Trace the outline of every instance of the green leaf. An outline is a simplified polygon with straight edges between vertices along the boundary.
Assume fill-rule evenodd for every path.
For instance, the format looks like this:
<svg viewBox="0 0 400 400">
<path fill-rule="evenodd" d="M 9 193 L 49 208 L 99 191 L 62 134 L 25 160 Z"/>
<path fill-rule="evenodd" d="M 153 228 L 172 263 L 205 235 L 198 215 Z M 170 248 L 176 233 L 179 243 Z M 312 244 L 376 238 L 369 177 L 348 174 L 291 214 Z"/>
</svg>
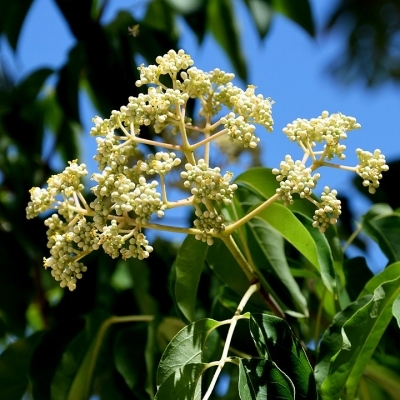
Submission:
<svg viewBox="0 0 400 400">
<path fill-rule="evenodd" d="M 257 268 L 263 275 L 263 279 L 269 290 L 273 295 L 285 312 L 297 316 L 308 316 L 307 302 L 300 289 L 296 281 L 291 274 L 289 266 L 287 262 L 284 250 L 284 241 L 281 235 L 272 227 L 262 219 L 256 217 L 248 223 L 248 253 L 251 254 L 252 261 Z"/>
<path fill-rule="evenodd" d="M 218 43 L 226 53 L 240 78 L 245 81 L 247 78 L 247 69 L 244 57 L 241 51 L 237 21 L 235 17 L 232 2 L 229 0 L 222 0 L 216 1 L 212 0 L 208 1 L 207 12 L 207 19 L 208 29 L 215 38 Z"/>
<path fill-rule="evenodd" d="M 296 394 L 296 398 L 307 399 L 317 399 L 317 390 L 312 368 L 304 350 L 293 334 L 291 329 L 287 323 L 280 318 L 266 314 L 253 314 L 250 319 L 250 330 L 257 348 L 261 355 L 275 363 L 283 373 L 287 375 L 290 379 L 295 388 Z"/>
<path fill-rule="evenodd" d="M 303 216 L 299 215 L 300 220 L 286 207 L 280 204 L 275 203 L 260 213 L 257 217 L 262 219 L 267 222 L 272 226 L 290 243 L 320 272 L 322 279 L 329 290 L 333 291 L 334 282 L 333 273 L 333 264 L 332 257 L 329 246 L 325 238 L 316 229 L 312 230 L 310 226 L 310 220 Z"/>
<path fill-rule="evenodd" d="M 20 339 L 7 346 L 0 356 L 0 398 L 5 399 L 21 399 L 28 387 L 28 370 L 31 356 L 35 347 L 43 336 L 43 332 L 38 332 L 27 338 Z"/>
<path fill-rule="evenodd" d="M 174 293 L 177 306 L 187 320 L 191 323 L 194 319 L 197 292 L 202 269 L 209 246 L 204 242 L 195 239 L 194 235 L 188 235 L 179 250 L 175 263 L 175 272 Z"/>
<path fill-rule="evenodd" d="M 389 264 L 400 260 L 400 213 L 392 212 L 394 213 L 374 216 L 371 218 L 369 212 L 363 219 L 363 231 L 373 238 L 379 245 L 382 251 L 389 260 Z"/>
<path fill-rule="evenodd" d="M 270 168 L 256 167 L 257 168 L 252 168 L 237 176 L 235 183 L 241 186 L 244 186 L 254 193 L 259 195 L 263 199 L 267 199 L 271 197 L 276 194 L 276 190 L 279 186 L 275 175 L 273 175 Z"/>
<path fill-rule="evenodd" d="M 334 292 L 335 290 L 336 282 L 334 264 L 332 252 L 326 236 L 317 229 L 312 226 L 313 220 L 300 212 L 294 211 L 294 213 L 297 218 L 307 230 L 310 234 L 316 246 L 316 249 L 318 261 L 318 265 L 314 265 L 320 272 L 322 280 L 329 291 Z"/>
<path fill-rule="evenodd" d="M 396 319 L 399 327 L 400 329 L 400 295 L 394 302 L 392 307 L 393 315 Z"/>
<path fill-rule="evenodd" d="M 238 386 L 240 399 L 245 400 L 262 400 L 267 399 L 286 400 L 295 399 L 295 389 L 289 377 L 278 368 L 274 362 L 264 359 L 239 359 L 239 381 Z"/>
<path fill-rule="evenodd" d="M 315 34 L 315 30 L 314 21 L 310 4 L 308 0 L 272 0 L 272 4 L 274 11 L 278 12 L 284 15 L 296 23 L 312 36 L 316 35 Z"/>
<path fill-rule="evenodd" d="M 167 378 L 181 368 L 191 363 L 197 363 L 196 365 L 202 361 L 202 350 L 205 342 L 210 333 L 222 323 L 211 319 L 201 319 L 183 328 L 172 340 L 168 345 L 163 354 L 158 367 L 157 376 L 157 386 L 162 385 Z"/>
<path fill-rule="evenodd" d="M 147 324 L 137 324 L 124 329 L 119 332 L 114 343 L 114 356 L 116 369 L 123 377 L 129 387 L 138 399 L 143 400 L 149 400 L 150 396 L 145 392 L 146 383 L 151 382 L 151 375 L 145 359 L 145 354 L 143 350 L 146 346 L 148 335 L 148 328 Z"/>
<path fill-rule="evenodd" d="M 249 9 L 255 25 L 259 34 L 260 38 L 264 38 L 268 31 L 271 23 L 272 17 L 272 12 L 271 5 L 267 2 L 263 0 L 245 0 L 246 5 Z"/>
<path fill-rule="evenodd" d="M 190 399 L 197 400 L 201 399 L 201 386 L 199 381 L 203 372 L 206 368 L 207 364 L 199 363 L 191 363 L 174 370 L 168 377 L 159 387 L 154 400 L 186 400 Z"/>
<path fill-rule="evenodd" d="M 356 258 L 349 259 L 344 262 L 344 270 L 346 281 L 346 289 L 351 300 L 351 301 L 355 301 L 357 299 L 367 283 L 373 276 L 372 271 L 368 267 L 365 258 L 361 257 L 354 257 Z"/>
<path fill-rule="evenodd" d="M 21 29 L 27 14 L 33 1 L 34 0 L 21 0 L 17 2 L 10 0 L 3 0 L 2 5 L 2 11 L 0 14 L 0 32 L 5 34 L 13 50 L 15 51 L 17 46 L 18 41 Z"/>
<path fill-rule="evenodd" d="M 32 396 L 36 399 L 51 399 L 51 383 L 61 359 L 64 351 L 67 346 L 79 333 L 84 327 L 84 322 L 83 318 L 69 318 L 64 322 L 60 323 L 54 328 L 46 332 L 43 336 L 41 341 L 36 347 L 32 355 L 29 371 L 29 378 L 32 388 Z"/>
<path fill-rule="evenodd" d="M 318 361 L 315 372 L 321 394 L 327 399 L 339 399 L 346 392 L 346 398 L 353 399 L 356 395 L 360 379 L 368 363 L 392 317 L 392 307 L 400 292 L 400 262 L 391 265 L 386 269 L 372 278 L 361 293 L 358 301 L 352 303 L 344 310 L 335 317 L 333 323 L 324 334 L 322 339 Z"/>
<path fill-rule="evenodd" d="M 106 316 L 101 312 L 94 312 L 86 316 L 86 321 L 85 328 L 68 344 L 63 353 L 60 361 L 55 372 L 54 377 L 51 383 L 51 392 L 52 398 L 73 400 L 86 399 L 91 382 L 93 378 L 90 374 L 94 372 L 90 368 L 94 352 L 94 347 L 100 327 Z"/>
<path fill-rule="evenodd" d="M 25 104 L 34 102 L 42 89 L 44 84 L 46 80 L 54 71 L 48 68 L 42 68 L 33 72 L 24 79 L 15 89 L 15 96 L 20 98 L 22 97 Z"/>
<path fill-rule="evenodd" d="M 399 395 L 400 391 L 400 376 L 393 371 L 393 369 L 390 369 L 371 360 L 371 361 L 367 366 L 365 372 L 366 376 L 371 380 L 377 383 L 381 387 L 389 394 L 391 395 L 393 399 L 397 399 Z"/>
</svg>

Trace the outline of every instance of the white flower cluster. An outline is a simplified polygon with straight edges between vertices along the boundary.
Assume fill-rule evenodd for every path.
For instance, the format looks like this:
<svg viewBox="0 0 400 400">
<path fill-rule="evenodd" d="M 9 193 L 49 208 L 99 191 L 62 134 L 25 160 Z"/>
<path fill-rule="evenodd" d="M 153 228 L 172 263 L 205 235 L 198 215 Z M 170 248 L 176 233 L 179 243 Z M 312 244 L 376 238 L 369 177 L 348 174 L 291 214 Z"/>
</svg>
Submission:
<svg viewBox="0 0 400 400">
<path fill-rule="evenodd" d="M 96 183 L 91 189 L 95 197 L 88 205 L 83 196 L 81 178 L 87 175 L 86 165 L 73 161 L 63 172 L 50 178 L 47 189 L 33 188 L 27 210 L 28 219 L 35 217 L 40 213 L 52 209 L 58 211 L 45 221 L 48 228 L 48 244 L 51 256 L 44 261 L 46 267 L 51 267 L 53 276 L 64 287 L 74 290 L 86 267 L 81 263 L 81 259 L 90 252 L 101 248 L 112 257 L 146 259 L 153 250 L 141 229 L 149 227 L 159 229 L 160 225 L 153 221 L 154 216 L 163 217 L 166 209 L 190 204 L 195 207 L 196 217 L 194 224 L 198 238 L 211 245 L 214 237 L 225 230 L 224 219 L 218 211 L 221 205 L 230 205 L 238 185 L 230 183 L 234 174 L 227 172 L 222 175 L 220 167 L 210 168 L 209 163 L 209 142 L 224 135 L 230 140 L 241 144 L 242 148 L 255 148 L 260 140 L 255 134 L 255 124 L 261 124 L 271 132 L 273 123 L 271 112 L 272 102 L 261 95 L 255 95 L 255 86 L 249 86 L 245 91 L 230 84 L 235 75 L 216 69 L 206 73 L 195 67 L 192 58 L 182 50 L 176 52 L 172 50 L 156 59 L 156 65 L 139 66 L 140 79 L 136 82 L 136 86 L 151 85 L 146 92 L 130 98 L 127 104 L 112 112 L 109 118 L 94 117 L 91 135 L 96 136 L 97 152 L 94 158 L 98 163 L 99 171 L 91 176 Z M 179 175 L 184 181 L 183 187 L 190 190 L 191 196 L 173 203 L 167 199 L 165 175 L 182 163 L 175 153 L 180 152 L 186 159 L 185 170 Z M 199 116 L 205 118 L 204 127 L 193 126 L 191 119 L 186 116 L 186 103 L 191 98 L 197 98 L 200 102 Z M 155 133 L 163 133 L 163 138 L 169 137 L 168 142 L 155 141 L 140 137 L 140 127 L 151 125 Z M 204 157 L 196 159 L 201 145 L 189 143 L 197 132 L 200 137 L 199 142 L 204 141 Z M 163 151 L 158 151 L 145 157 L 140 150 L 141 143 Z M 225 108 L 229 111 L 226 117 L 216 122 L 210 120 Z M 165 85 L 163 75 L 169 75 L 170 88 Z"/>
<path fill-rule="evenodd" d="M 245 148 L 249 147 L 253 149 L 256 147 L 260 139 L 253 134 L 256 128 L 253 124 L 245 123 L 244 117 L 240 115 L 236 118 L 235 113 L 231 112 L 225 117 L 221 118 L 221 122 L 224 124 L 224 128 L 227 129 L 230 140 L 233 141 L 237 140 L 243 143 L 243 145 Z"/>
<path fill-rule="evenodd" d="M 56 196 L 61 195 L 64 200 L 71 196 L 78 191 L 82 191 L 83 187 L 81 182 L 81 178 L 87 175 L 86 165 L 82 164 L 78 165 L 76 160 L 69 163 L 69 166 L 61 173 L 50 177 L 47 181 L 48 185 L 47 189 L 35 187 L 30 189 L 31 199 L 26 209 L 27 218 L 30 219 L 36 217 L 41 213 L 49 209 L 57 209 L 57 203 L 61 205 L 61 202 L 56 200 Z M 71 204 L 75 201 L 72 198 Z"/>
<path fill-rule="evenodd" d="M 84 217 L 78 218 L 76 224 L 72 226 L 68 225 L 61 220 L 57 214 L 53 214 L 51 217 L 45 220 L 45 225 L 49 227 L 47 232 L 48 240 L 47 246 L 50 250 L 51 257 L 43 259 L 45 268 L 49 267 L 52 269 L 51 273 L 55 280 L 60 282 L 60 287 L 68 287 L 71 291 L 75 290 L 77 279 L 82 279 L 82 273 L 88 269 L 79 260 L 90 252 L 99 248 L 99 239 L 97 235 L 97 230 L 92 223 L 88 222 Z"/>
<path fill-rule="evenodd" d="M 233 112 L 242 117 L 247 122 L 259 124 L 265 127 L 268 131 L 272 131 L 273 127 L 272 110 L 273 101 L 268 98 L 264 98 L 261 94 L 255 95 L 255 86 L 249 85 L 245 91 L 229 83 L 219 88 L 219 90 L 215 95 L 215 102 L 222 104 L 233 110 Z"/>
<path fill-rule="evenodd" d="M 157 66 L 153 65 L 146 67 L 142 65 L 138 68 L 140 71 L 140 80 L 136 81 L 136 86 L 140 87 L 140 86 L 151 83 L 155 84 L 159 84 L 159 76 L 169 74 L 167 75 L 176 76 L 179 71 L 187 69 L 194 64 L 193 60 L 191 59 L 190 55 L 185 53 L 183 49 L 176 52 L 174 50 L 170 50 L 168 53 L 163 56 L 159 56 L 156 58 Z"/>
<path fill-rule="evenodd" d="M 271 171 L 276 177 L 277 181 L 280 182 L 280 187 L 275 191 L 279 195 L 278 199 L 284 202 L 285 205 L 293 204 L 293 194 L 298 193 L 301 198 L 305 198 L 309 197 L 316 186 L 317 182 L 321 175 L 317 173 L 313 175 L 311 168 L 307 168 L 300 160 L 294 161 L 293 160 L 290 155 L 286 155 L 285 160 L 280 163 L 280 169 L 275 168 Z"/>
<path fill-rule="evenodd" d="M 385 157 L 378 148 L 372 153 L 365 151 L 361 149 L 357 149 L 356 153 L 360 162 L 356 169 L 357 174 L 363 179 L 363 186 L 368 187 L 369 193 L 374 194 L 379 186 L 379 180 L 382 179 L 382 172 L 390 169 L 386 163 Z"/>
<path fill-rule="evenodd" d="M 214 243 L 213 236 L 217 235 L 225 230 L 224 217 L 214 212 L 196 210 L 196 215 L 198 218 L 194 220 L 194 226 L 202 232 L 196 234 L 195 238 L 204 242 L 211 246 Z"/>
<path fill-rule="evenodd" d="M 210 204 L 210 200 L 221 202 L 227 205 L 231 204 L 234 192 L 237 188 L 237 184 L 229 184 L 234 174 L 227 172 L 223 177 L 220 173 L 220 167 L 210 168 L 204 160 L 205 159 L 200 159 L 196 166 L 188 163 L 185 166 L 186 171 L 181 172 L 181 177 L 185 179 L 184 186 L 188 188 L 192 187 L 191 192 L 194 195 L 196 203 Z"/>
<path fill-rule="evenodd" d="M 330 160 L 336 157 L 342 160 L 345 158 L 344 152 L 347 147 L 339 142 L 347 138 L 347 132 L 352 130 L 359 129 L 361 126 L 357 123 L 355 118 L 346 116 L 340 113 L 333 114 L 329 115 L 328 111 L 323 111 L 321 115 L 317 118 L 313 118 L 309 120 L 303 119 L 297 119 L 283 129 L 283 131 L 291 141 L 296 141 L 305 149 L 310 150 L 316 146 L 316 143 L 325 143 L 324 148 L 324 154 L 326 159 Z"/>
<path fill-rule="evenodd" d="M 144 162 L 138 161 L 138 169 L 143 172 L 149 175 L 159 174 L 160 175 L 164 175 L 169 172 L 172 168 L 177 166 L 181 164 L 181 159 L 177 158 L 175 153 L 157 152 L 156 154 L 152 154 L 148 155 L 147 160 Z"/>
<path fill-rule="evenodd" d="M 341 213 L 341 202 L 336 198 L 337 194 L 337 190 L 332 190 L 326 185 L 323 192 L 321 195 L 321 203 L 319 203 L 319 208 L 315 211 L 313 226 L 317 228 L 322 232 L 325 232 L 329 225 L 335 225 Z"/>
<path fill-rule="evenodd" d="M 104 138 L 100 137 L 96 137 L 97 147 L 97 154 L 93 157 L 98 163 L 98 168 L 102 171 L 108 166 L 114 171 L 120 173 L 124 173 L 126 170 L 129 163 L 134 157 L 138 157 L 140 153 L 137 148 L 137 144 L 132 141 L 126 141 L 127 138 L 125 137 L 116 136 L 112 131 L 106 133 Z M 125 141 L 121 143 L 121 139 Z"/>
<path fill-rule="evenodd" d="M 158 183 L 157 181 L 147 182 L 145 177 L 140 176 L 136 183 L 123 174 L 114 174 L 110 168 L 106 168 L 102 174 L 93 174 L 92 179 L 99 183 L 91 189 L 97 198 L 89 205 L 96 211 L 104 216 L 108 216 L 114 211 L 116 215 L 122 215 L 133 211 L 136 223 L 145 226 L 151 217 L 154 213 L 161 217 L 163 216 L 163 212 L 164 206 L 160 198 L 162 196 L 156 190 Z"/>
</svg>

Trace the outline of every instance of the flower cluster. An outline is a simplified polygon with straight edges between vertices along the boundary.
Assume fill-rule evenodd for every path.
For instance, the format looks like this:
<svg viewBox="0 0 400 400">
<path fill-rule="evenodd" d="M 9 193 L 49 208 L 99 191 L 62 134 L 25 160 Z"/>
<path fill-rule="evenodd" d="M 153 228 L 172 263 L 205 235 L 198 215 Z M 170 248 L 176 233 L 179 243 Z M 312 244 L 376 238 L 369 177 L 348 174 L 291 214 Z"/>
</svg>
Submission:
<svg viewBox="0 0 400 400">
<path fill-rule="evenodd" d="M 207 242 L 208 245 L 212 245 L 214 242 L 213 237 L 219 234 L 225 230 L 224 217 L 214 212 L 196 210 L 196 215 L 198 218 L 194 220 L 194 226 L 201 231 L 195 235 L 195 238 L 204 242 Z"/>
<path fill-rule="evenodd" d="M 357 129 L 361 127 L 357 122 L 355 118 L 346 116 L 340 113 L 333 114 L 329 115 L 328 111 L 323 111 L 321 116 L 309 120 L 303 119 L 297 119 L 283 129 L 283 131 L 291 141 L 296 141 L 304 149 L 309 151 L 316 146 L 316 143 L 325 143 L 324 148 L 324 157 L 329 160 L 337 157 L 342 160 L 345 158 L 344 152 L 347 147 L 340 142 L 348 137 L 346 132 Z"/>
<path fill-rule="evenodd" d="M 280 163 L 280 169 L 273 169 L 272 172 L 276 177 L 277 181 L 280 182 L 280 187 L 275 191 L 279 195 L 278 199 L 284 202 L 285 205 L 293 204 L 293 199 L 292 195 L 295 193 L 299 194 L 301 198 L 305 198 L 309 197 L 316 186 L 317 182 L 321 175 L 316 173 L 313 176 L 311 168 L 307 168 L 300 160 L 293 161 L 290 155 L 286 155 L 285 160 Z"/>
<path fill-rule="evenodd" d="M 363 186 L 368 187 L 369 193 L 374 194 L 379 186 L 379 180 L 382 179 L 382 172 L 387 170 L 390 168 L 386 164 L 385 156 L 381 152 L 379 149 L 376 149 L 373 154 L 367 151 L 363 151 L 362 149 L 357 149 L 356 153 L 360 162 L 356 169 L 357 174 L 363 179 Z"/>
<path fill-rule="evenodd" d="M 229 113 L 227 117 L 221 118 L 221 122 L 224 124 L 224 128 L 227 129 L 229 137 L 233 141 L 237 140 L 242 142 L 244 147 L 255 148 L 260 140 L 260 139 L 253 134 L 256 128 L 253 124 L 250 124 L 245 121 L 243 116 L 236 117 L 234 113 Z"/>
<path fill-rule="evenodd" d="M 229 184 L 234 174 L 227 172 L 223 177 L 220 173 L 220 167 L 210 168 L 204 160 L 200 159 L 196 166 L 188 163 L 185 166 L 186 171 L 181 172 L 181 177 L 185 179 L 184 186 L 188 188 L 192 187 L 191 192 L 195 199 L 195 203 L 202 203 L 207 205 L 211 199 L 218 202 L 222 202 L 226 205 L 230 204 L 237 186 L 236 184 Z"/>
<path fill-rule="evenodd" d="M 181 158 L 176 158 L 176 153 L 158 152 L 155 154 L 150 154 L 145 162 L 138 161 L 138 169 L 143 172 L 149 175 L 159 174 L 160 175 L 164 175 L 170 171 L 173 167 L 177 167 L 181 162 Z"/>
<path fill-rule="evenodd" d="M 75 289 L 77 280 L 82 278 L 82 273 L 88 270 L 79 260 L 90 252 L 99 248 L 99 239 L 97 235 L 97 231 L 93 223 L 88 222 L 84 217 L 78 218 L 76 224 L 72 225 L 68 225 L 61 220 L 57 214 L 53 214 L 51 217 L 45 220 L 45 225 L 49 227 L 47 232 L 48 240 L 47 246 L 50 250 L 51 257 L 43 259 L 45 268 L 49 267 L 52 269 L 51 273 L 55 280 L 60 282 L 60 287 L 68 287 L 71 291 Z"/>
<path fill-rule="evenodd" d="M 68 167 L 61 173 L 50 177 L 47 181 L 48 185 L 47 189 L 35 187 L 30 189 L 31 199 L 26 209 L 27 217 L 29 219 L 33 218 L 51 208 L 56 209 L 56 196 L 61 195 L 65 200 L 69 197 L 73 196 L 77 191 L 81 191 L 83 187 L 80 179 L 88 174 L 85 163 L 78 165 L 76 159 L 75 161 L 70 162 Z M 71 203 L 72 205 L 76 199 L 71 199 Z M 58 201 L 59 205 L 62 202 Z"/>
<path fill-rule="evenodd" d="M 217 140 L 235 148 L 234 153 L 257 148 L 260 139 L 256 134 L 256 125 L 262 125 L 268 132 L 273 128 L 272 109 L 273 101 L 255 93 L 255 86 L 248 86 L 245 91 L 231 84 L 235 75 L 216 69 L 207 73 L 195 67 L 192 58 L 182 50 L 171 52 L 156 58 L 156 65 L 139 66 L 140 77 L 135 86 L 150 85 L 145 92 L 128 99 L 128 104 L 112 111 L 109 118 L 94 117 L 91 135 L 96 137 L 97 153 L 94 158 L 98 163 L 99 171 L 90 177 L 96 184 L 90 189 L 95 198 L 88 204 L 84 197 L 82 179 L 88 173 L 85 165 L 73 160 L 65 170 L 49 179 L 47 188 L 31 188 L 31 199 L 26 209 L 28 219 L 51 209 L 56 212 L 45 220 L 50 257 L 44 260 L 44 265 L 51 268 L 53 277 L 63 286 L 73 291 L 86 268 L 81 261 L 90 252 L 101 248 L 111 257 L 147 259 L 153 249 L 143 232 L 146 228 L 194 234 L 197 239 L 212 245 L 214 237 L 229 235 L 221 209 L 230 205 L 238 186 L 232 182 L 232 172 L 222 173 L 220 166 L 210 167 L 211 144 L 218 146 Z M 283 129 L 290 139 L 299 143 L 306 155 L 303 161 L 294 161 L 288 154 L 278 169 L 272 170 L 279 182 L 276 197 L 287 205 L 293 204 L 294 193 L 313 202 L 318 208 L 314 217 L 314 226 L 323 231 L 340 216 L 340 203 L 336 198 L 336 191 L 325 188 L 320 203 L 311 197 L 320 175 L 314 171 L 335 156 L 343 160 L 345 147 L 341 142 L 347 131 L 360 128 L 354 118 L 338 114 L 329 115 L 325 110 L 320 117 L 309 120 L 297 120 Z M 378 149 L 373 154 L 357 150 L 360 162 L 356 170 L 372 193 L 378 186 L 382 171 L 389 169 Z M 192 228 L 161 225 L 158 221 L 169 208 L 194 206 L 196 218 Z M 180 199 L 171 200 L 167 187 L 177 175 L 182 188 L 191 192 Z M 200 123 L 196 125 L 185 115 L 189 98 L 198 98 Z M 156 141 L 141 136 L 141 127 L 150 125 L 158 136 Z M 312 149 L 321 142 L 325 143 L 323 151 L 316 152 Z M 310 155 L 314 164 L 307 168 L 305 163 Z M 143 150 L 150 148 L 155 151 L 146 156 Z M 174 169 L 181 173 L 167 175 Z"/>
<path fill-rule="evenodd" d="M 318 203 L 319 208 L 315 212 L 313 219 L 314 219 L 313 226 L 317 228 L 322 232 L 325 232 L 329 225 L 333 225 L 337 223 L 337 220 L 341 213 L 341 202 L 336 198 L 337 194 L 337 190 L 332 190 L 326 185 L 323 192 L 321 195 L 321 203 Z"/>
</svg>

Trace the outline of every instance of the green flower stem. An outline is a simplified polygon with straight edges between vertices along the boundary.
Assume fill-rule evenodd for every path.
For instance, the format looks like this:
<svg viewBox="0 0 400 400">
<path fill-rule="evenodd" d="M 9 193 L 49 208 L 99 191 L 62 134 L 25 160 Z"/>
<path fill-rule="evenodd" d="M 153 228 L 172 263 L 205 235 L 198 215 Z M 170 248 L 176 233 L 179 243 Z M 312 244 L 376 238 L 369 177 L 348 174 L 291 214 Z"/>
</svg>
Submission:
<svg viewBox="0 0 400 400">
<path fill-rule="evenodd" d="M 235 328 L 238 320 L 244 318 L 241 314 L 245 306 L 252 295 L 260 290 L 260 286 L 258 282 L 251 285 L 246 292 L 240 302 L 234 315 L 231 320 L 230 325 L 224 346 L 222 354 L 220 360 L 217 365 L 217 368 L 215 372 L 209 387 L 202 400 L 208 400 L 211 395 L 221 371 L 224 365 L 228 358 L 228 353 L 232 339 Z"/>
<path fill-rule="evenodd" d="M 357 223 L 357 229 L 352 233 L 343 246 L 342 250 L 343 252 L 344 253 L 354 240 L 359 234 L 360 233 L 362 229 L 362 225 Z"/>
<path fill-rule="evenodd" d="M 323 166 L 334 168 L 338 169 L 345 170 L 352 172 L 356 172 L 357 171 L 357 167 L 353 167 L 336 164 L 327 162 L 323 162 Z"/>
<path fill-rule="evenodd" d="M 231 235 L 227 236 L 223 235 L 225 236 L 221 236 L 221 239 L 227 247 L 230 252 L 235 259 L 236 260 L 250 282 L 258 281 L 259 278 L 255 270 L 245 258 Z"/>
<path fill-rule="evenodd" d="M 235 230 L 249 221 L 256 216 L 265 209 L 267 208 L 273 203 L 278 200 L 279 195 L 278 194 L 274 194 L 274 195 L 260 205 L 250 212 L 248 214 L 237 221 L 228 226 L 225 230 L 222 235 L 227 236 L 231 235 Z"/>
<path fill-rule="evenodd" d="M 134 316 L 113 316 L 105 320 L 100 327 L 95 341 L 88 371 L 87 382 L 85 393 L 85 398 L 89 398 L 90 396 L 93 379 L 94 372 L 96 364 L 101 347 L 105 334 L 110 326 L 114 324 L 120 323 L 139 322 L 151 322 L 155 319 L 153 315 L 136 315 Z"/>
<path fill-rule="evenodd" d="M 263 275 L 259 273 L 254 266 L 253 266 L 248 262 L 239 248 L 231 235 L 228 237 L 221 235 L 220 237 L 245 274 L 248 279 L 250 283 L 260 282 L 261 286 L 260 294 L 263 298 L 265 302 L 274 314 L 275 315 L 283 319 L 287 319 L 283 311 L 277 302 L 269 292 L 267 283 Z"/>
<path fill-rule="evenodd" d="M 155 146 L 164 148 L 176 151 L 183 151 L 182 146 L 178 145 L 161 142 L 140 138 L 136 136 L 135 136 L 134 140 L 135 142 L 145 144 L 151 146 Z"/>
<path fill-rule="evenodd" d="M 162 194 L 162 200 L 164 204 L 168 204 L 166 189 L 166 184 L 165 179 L 163 174 L 159 174 L 161 190 Z"/>
<path fill-rule="evenodd" d="M 202 140 L 192 145 L 192 149 L 195 150 L 200 147 L 227 133 L 227 131 L 228 130 L 224 129 L 211 136 L 209 136 Z"/>
<path fill-rule="evenodd" d="M 322 290 L 321 299 L 320 299 L 317 313 L 315 326 L 314 335 L 314 341 L 315 349 L 319 348 L 318 347 L 320 331 L 320 327 L 322 314 L 323 305 L 327 291 L 327 289 L 325 285 Z"/>
<path fill-rule="evenodd" d="M 187 198 L 172 202 L 168 202 L 166 203 L 167 207 L 167 209 L 170 209 L 185 206 L 193 205 L 194 196 L 193 195 Z"/>
<path fill-rule="evenodd" d="M 184 123 L 186 109 L 183 107 L 181 108 L 177 103 L 176 105 L 176 109 L 177 117 L 179 117 L 179 123 L 178 123 L 181 135 L 182 143 L 181 150 L 184 154 L 187 160 L 190 164 L 195 165 L 196 163 L 192 147 L 189 142 L 187 136 L 185 122 Z"/>
</svg>

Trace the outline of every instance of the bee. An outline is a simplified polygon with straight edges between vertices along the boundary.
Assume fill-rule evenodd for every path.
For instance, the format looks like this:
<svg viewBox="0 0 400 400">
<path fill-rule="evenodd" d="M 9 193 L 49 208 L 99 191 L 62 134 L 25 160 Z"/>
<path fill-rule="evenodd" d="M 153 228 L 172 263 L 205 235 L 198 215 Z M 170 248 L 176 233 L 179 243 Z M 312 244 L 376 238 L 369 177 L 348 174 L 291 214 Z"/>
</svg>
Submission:
<svg viewBox="0 0 400 400">
<path fill-rule="evenodd" d="M 139 34 L 139 32 L 140 24 L 136 24 L 131 27 L 128 27 L 129 34 L 133 36 L 133 37 L 137 37 Z"/>
</svg>

